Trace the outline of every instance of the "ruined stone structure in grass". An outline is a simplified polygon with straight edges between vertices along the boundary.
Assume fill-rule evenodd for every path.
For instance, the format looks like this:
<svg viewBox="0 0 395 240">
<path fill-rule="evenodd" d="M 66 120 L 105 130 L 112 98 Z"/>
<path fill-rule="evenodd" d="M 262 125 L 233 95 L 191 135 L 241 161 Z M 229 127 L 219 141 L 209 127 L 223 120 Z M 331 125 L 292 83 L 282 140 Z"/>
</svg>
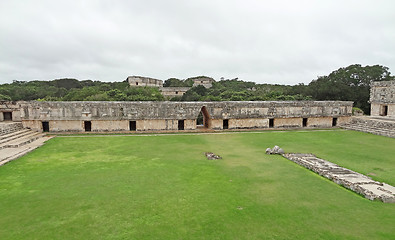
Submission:
<svg viewBox="0 0 395 240">
<path fill-rule="evenodd" d="M 312 154 L 291 153 L 282 154 L 284 157 L 330 180 L 355 192 L 362 195 L 366 198 L 370 200 L 379 200 L 383 202 L 395 203 L 395 187 L 382 182 L 374 181 L 369 177 L 359 173 L 337 165 L 331 162 L 319 158 Z"/>
<path fill-rule="evenodd" d="M 370 97 L 371 109 L 371 116 L 384 116 L 395 117 L 395 80 L 391 81 L 385 81 L 373 82 L 371 85 Z"/>
</svg>

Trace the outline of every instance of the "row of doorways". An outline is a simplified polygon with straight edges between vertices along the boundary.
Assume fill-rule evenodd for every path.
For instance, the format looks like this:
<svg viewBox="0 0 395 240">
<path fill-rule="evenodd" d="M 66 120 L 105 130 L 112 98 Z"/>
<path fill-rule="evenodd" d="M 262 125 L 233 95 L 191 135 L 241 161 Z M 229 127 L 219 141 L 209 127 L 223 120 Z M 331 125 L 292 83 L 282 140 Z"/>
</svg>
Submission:
<svg viewBox="0 0 395 240">
<path fill-rule="evenodd" d="M 92 131 L 92 125 L 91 121 L 84 121 L 84 129 L 87 133 L 88 132 Z M 43 120 L 42 124 L 42 128 L 44 132 L 49 132 L 50 130 L 49 122 Z M 136 131 L 137 129 L 136 125 L 136 121 L 129 121 L 129 130 L 132 131 Z M 185 128 L 185 120 L 178 120 L 178 130 L 184 130 Z M 229 129 L 229 121 L 228 119 L 224 119 L 222 125 L 223 129 Z M 308 118 L 303 118 L 302 123 L 302 127 L 307 127 L 308 122 Z M 269 119 L 269 128 L 273 128 L 274 126 L 274 119 Z M 333 127 L 337 126 L 337 118 L 333 118 L 332 121 L 332 125 Z M 197 122 L 197 124 L 199 120 L 198 118 Z"/>
</svg>

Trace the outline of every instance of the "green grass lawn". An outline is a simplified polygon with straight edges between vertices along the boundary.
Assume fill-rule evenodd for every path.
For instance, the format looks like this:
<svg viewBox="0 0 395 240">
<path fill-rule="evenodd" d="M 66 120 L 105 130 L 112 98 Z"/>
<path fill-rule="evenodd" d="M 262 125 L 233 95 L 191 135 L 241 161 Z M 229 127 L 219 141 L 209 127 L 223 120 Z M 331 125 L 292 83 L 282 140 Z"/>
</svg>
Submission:
<svg viewBox="0 0 395 240">
<path fill-rule="evenodd" d="M 0 168 L 0 239 L 253 239 L 395 239 L 395 204 L 370 201 L 315 174 L 279 156 L 265 155 L 265 148 L 279 145 L 287 152 L 313 153 L 320 157 L 364 174 L 371 174 L 374 179 L 395 185 L 395 139 L 352 131 L 316 131 L 300 132 L 294 131 L 193 135 L 57 137 L 51 140 L 44 146 L 31 153 Z M 209 161 L 203 156 L 207 150 L 223 156 L 223 160 Z"/>
</svg>

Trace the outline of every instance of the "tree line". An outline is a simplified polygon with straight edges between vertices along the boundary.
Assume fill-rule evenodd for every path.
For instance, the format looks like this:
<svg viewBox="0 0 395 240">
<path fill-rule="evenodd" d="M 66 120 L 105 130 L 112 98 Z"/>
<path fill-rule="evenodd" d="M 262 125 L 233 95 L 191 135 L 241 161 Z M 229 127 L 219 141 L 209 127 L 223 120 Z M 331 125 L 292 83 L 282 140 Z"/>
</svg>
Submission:
<svg viewBox="0 0 395 240">
<path fill-rule="evenodd" d="M 354 101 L 354 106 L 362 109 L 365 113 L 369 113 L 370 107 L 368 102 L 370 85 L 372 81 L 394 80 L 389 71 L 388 67 L 377 65 L 364 67 L 358 64 L 354 64 L 334 71 L 328 75 L 318 77 L 307 85 L 299 84 L 294 86 L 274 84 L 260 84 L 236 79 L 222 79 L 214 83 L 210 89 L 200 86 L 193 87 L 193 79 L 205 76 L 184 79 L 170 78 L 164 82 L 164 87 L 191 87 L 182 97 L 173 97 L 170 101 L 235 101 L 306 100 L 343 100 Z M 0 100 L 10 100 L 14 101 L 23 100 L 56 101 L 161 101 L 166 100 L 158 88 L 148 87 L 130 87 L 127 81 L 119 82 L 104 82 L 88 80 L 80 80 L 66 78 L 49 81 L 19 81 L 15 80 L 9 84 L 0 84 Z"/>
</svg>

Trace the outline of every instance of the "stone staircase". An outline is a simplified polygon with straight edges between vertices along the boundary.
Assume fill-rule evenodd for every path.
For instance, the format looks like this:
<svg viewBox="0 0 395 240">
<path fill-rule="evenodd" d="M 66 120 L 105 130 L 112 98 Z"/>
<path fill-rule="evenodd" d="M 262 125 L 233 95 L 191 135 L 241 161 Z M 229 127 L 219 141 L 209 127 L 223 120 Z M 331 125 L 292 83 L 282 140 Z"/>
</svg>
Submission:
<svg viewBox="0 0 395 240">
<path fill-rule="evenodd" d="M 341 125 L 340 127 L 345 129 L 358 131 L 375 134 L 376 135 L 386 136 L 388 137 L 395 138 L 395 119 L 386 118 L 374 117 L 369 117 L 363 116 L 365 117 L 353 117 L 350 123 Z"/>
<path fill-rule="evenodd" d="M 22 156 L 27 153 L 37 148 L 42 145 L 50 138 L 41 133 L 33 131 L 29 129 L 24 129 L 21 123 L 2 123 L 0 126 L 0 166 Z"/>
</svg>

